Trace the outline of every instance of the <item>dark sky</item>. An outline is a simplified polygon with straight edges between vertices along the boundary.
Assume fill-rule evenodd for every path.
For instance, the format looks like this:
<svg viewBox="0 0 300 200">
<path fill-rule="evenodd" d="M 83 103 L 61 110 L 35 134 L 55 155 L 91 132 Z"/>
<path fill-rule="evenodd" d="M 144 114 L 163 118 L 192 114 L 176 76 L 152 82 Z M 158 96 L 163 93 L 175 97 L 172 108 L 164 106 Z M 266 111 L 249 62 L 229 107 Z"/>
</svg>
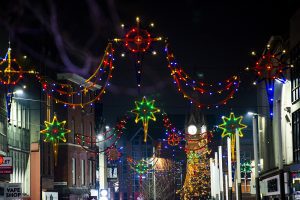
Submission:
<svg viewBox="0 0 300 200">
<path fill-rule="evenodd" d="M 243 75 L 240 91 L 234 100 L 223 109 L 211 111 L 220 114 L 232 110 L 242 114 L 248 109 L 255 109 L 255 88 L 248 83 L 254 77 L 244 73 L 243 69 L 253 63 L 249 54 L 253 50 L 261 51 L 272 35 L 281 35 L 284 39 L 288 39 L 288 33 L 289 19 L 296 6 L 296 0 L 285 1 L 263 0 L 259 1 L 249 0 L 242 1 L 206 0 L 170 1 L 113 0 L 101 1 L 92 0 L 80 1 L 35 1 L 13 1 L 8 1 L 0 8 L 0 24 L 1 28 L 0 39 L 1 55 L 5 54 L 9 34 L 12 46 L 18 49 L 17 53 L 28 54 L 35 64 L 40 66 L 48 66 L 57 70 L 70 71 L 87 76 L 92 69 L 81 70 L 77 68 L 65 66 L 54 43 L 57 34 L 51 32 L 50 15 L 54 9 L 58 20 L 59 29 L 69 55 L 73 63 L 82 66 L 88 55 L 96 59 L 95 64 L 104 50 L 108 39 L 123 36 L 119 28 L 121 23 L 128 25 L 134 25 L 136 16 L 140 17 L 143 25 L 155 22 L 155 29 L 149 31 L 154 35 L 167 37 L 178 60 L 186 71 L 196 78 L 196 73 L 204 73 L 203 81 L 214 82 L 225 79 L 234 74 L 238 73 Z M 154 57 L 150 53 L 145 55 L 143 66 L 143 86 L 141 94 L 155 98 L 162 109 L 172 114 L 185 114 L 189 108 L 189 103 L 184 100 L 173 85 L 163 51 L 164 44 L 156 44 L 152 47 L 159 53 Z M 134 106 L 134 102 L 138 97 L 136 90 L 134 64 L 133 55 L 127 54 L 126 58 L 121 58 L 120 53 L 126 50 L 120 46 L 116 46 L 116 67 L 111 84 L 111 88 L 103 99 L 104 107 L 104 115 L 110 123 Z M 45 57 L 50 58 L 47 63 Z"/>
</svg>

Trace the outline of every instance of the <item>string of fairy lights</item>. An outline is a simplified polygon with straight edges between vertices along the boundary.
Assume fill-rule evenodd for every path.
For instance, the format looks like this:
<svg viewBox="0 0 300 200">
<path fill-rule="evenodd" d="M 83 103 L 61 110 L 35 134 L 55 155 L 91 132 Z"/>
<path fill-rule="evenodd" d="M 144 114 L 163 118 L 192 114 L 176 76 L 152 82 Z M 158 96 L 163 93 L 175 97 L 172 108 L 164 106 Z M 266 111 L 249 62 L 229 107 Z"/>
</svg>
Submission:
<svg viewBox="0 0 300 200">
<path fill-rule="evenodd" d="M 114 67 L 113 64 L 114 59 L 113 54 L 114 54 L 113 43 L 109 41 L 99 66 L 90 77 L 86 79 L 77 89 L 70 84 L 60 83 L 51 79 L 41 75 L 34 70 L 25 71 L 17 64 L 16 59 L 11 59 L 11 48 L 9 47 L 7 52 L 0 65 L 5 70 L 0 70 L 0 83 L 9 86 L 15 85 L 22 79 L 24 74 L 35 74 L 37 79 L 42 84 L 42 90 L 50 97 L 52 97 L 55 103 L 60 103 L 67 107 L 77 107 L 93 106 L 94 101 L 100 101 L 107 88 L 110 84 Z M 241 81 L 240 76 L 235 75 L 223 81 L 215 83 L 208 83 L 192 79 L 178 63 L 170 47 L 169 43 L 166 43 L 165 50 L 169 68 L 175 85 L 180 93 L 188 100 L 199 108 L 217 108 L 221 105 L 226 105 L 229 100 L 233 98 L 239 87 Z M 255 82 L 265 81 L 266 89 L 269 99 L 270 115 L 273 115 L 272 105 L 274 94 L 274 81 L 278 80 L 285 83 L 284 72 L 289 66 L 283 58 L 287 51 L 283 50 L 275 53 L 268 51 L 258 58 L 253 68 L 253 70 L 258 78 Z M 117 38 L 112 41 L 119 43 L 123 43 L 126 48 L 132 53 L 138 55 L 136 63 L 138 63 L 137 74 L 137 84 L 139 88 L 141 84 L 141 74 L 142 61 L 139 57 L 143 56 L 149 49 L 152 43 L 163 41 L 161 37 L 154 37 L 146 29 L 141 27 L 140 20 L 138 17 L 136 20 L 136 26 L 132 27 L 125 35 L 124 38 Z M 84 101 L 78 102 L 74 102 L 73 95 L 83 96 L 87 96 L 89 91 L 96 91 L 94 95 L 84 98 Z M 199 97 L 204 96 L 208 98 L 208 101 L 200 101 Z M 196 98 L 194 95 L 195 93 L 199 95 Z M 155 26 L 151 23 L 151 27 Z"/>
<path fill-rule="evenodd" d="M 151 33 L 145 28 L 141 26 L 140 18 L 136 18 L 136 25 L 128 30 L 123 38 L 116 38 L 108 43 L 98 66 L 91 76 L 78 85 L 54 80 L 36 71 L 32 66 L 30 70 L 24 70 L 23 66 L 19 65 L 16 59 L 12 58 L 10 44 L 6 54 L 0 61 L 0 83 L 4 86 L 6 94 L 7 116 L 10 121 L 10 112 L 13 93 L 13 87 L 21 81 L 25 75 L 33 75 L 40 84 L 43 92 L 56 103 L 61 104 L 68 108 L 94 106 L 94 103 L 101 100 L 111 82 L 114 69 L 114 44 L 122 43 L 125 48 L 135 57 L 136 80 L 139 95 L 141 90 L 143 61 L 144 55 L 150 50 L 153 42 L 165 42 L 164 51 L 166 55 L 167 66 L 170 71 L 170 75 L 177 90 L 183 97 L 200 109 L 207 108 L 217 108 L 228 103 L 238 91 L 242 80 L 240 75 L 234 75 L 220 82 L 210 83 L 193 79 L 176 59 L 169 43 L 161 37 Z M 208 168 L 206 157 L 210 152 L 208 145 L 212 138 L 212 131 L 201 132 L 196 140 L 184 136 L 172 123 L 166 113 L 161 113 L 167 139 L 162 140 L 163 146 L 178 147 L 185 150 L 187 157 L 188 171 L 186 180 L 180 194 L 188 199 L 193 193 L 193 189 L 199 191 L 203 197 L 208 195 L 207 174 L 199 175 L 200 171 L 206 172 Z M 255 53 L 251 53 L 258 58 L 251 68 L 257 78 L 254 84 L 264 81 L 269 104 L 270 117 L 272 120 L 273 112 L 274 90 L 275 79 L 282 83 L 286 83 L 285 71 L 292 66 L 287 63 L 287 55 L 284 48 L 275 51 L 268 46 L 264 53 L 260 57 Z M 75 134 L 76 143 L 87 151 L 97 154 L 105 153 L 110 161 L 118 161 L 122 155 L 120 151 L 123 147 L 117 147 L 118 142 L 122 136 L 129 118 L 126 116 L 119 121 L 115 127 L 100 134 L 103 139 L 82 133 Z M 149 121 L 156 121 L 156 115 L 162 111 L 154 105 L 155 101 L 144 97 L 139 101 L 135 101 L 135 108 L 130 111 L 135 115 L 135 123 L 141 122 L 144 130 L 144 142 L 147 142 Z M 66 121 L 59 122 L 55 114 L 51 122 L 45 121 L 45 129 L 40 132 L 45 135 L 45 142 L 52 142 L 55 159 L 55 166 L 57 163 L 58 143 L 68 141 L 64 136 L 72 131 L 65 128 Z M 223 123 L 218 127 L 223 130 L 222 137 L 231 137 L 233 144 L 237 128 L 239 136 L 243 136 L 242 131 L 246 126 L 241 123 L 242 117 L 235 117 L 232 112 L 229 117 L 223 117 Z M 156 163 L 155 156 L 151 159 L 135 160 L 131 158 L 126 158 L 130 166 L 139 176 L 141 185 L 142 175 L 153 169 Z M 90 148 L 101 143 L 110 143 L 107 147 L 100 151 Z M 82 97 L 80 101 L 74 101 L 74 96 Z M 248 169 L 250 164 L 245 164 L 245 173 Z M 195 144 L 191 149 L 188 144 Z M 232 156 L 234 156 L 234 149 L 232 149 Z M 151 22 L 150 27 L 155 26 Z M 154 56 L 156 51 L 151 52 Z M 195 175 L 199 176 L 195 179 Z"/>
</svg>

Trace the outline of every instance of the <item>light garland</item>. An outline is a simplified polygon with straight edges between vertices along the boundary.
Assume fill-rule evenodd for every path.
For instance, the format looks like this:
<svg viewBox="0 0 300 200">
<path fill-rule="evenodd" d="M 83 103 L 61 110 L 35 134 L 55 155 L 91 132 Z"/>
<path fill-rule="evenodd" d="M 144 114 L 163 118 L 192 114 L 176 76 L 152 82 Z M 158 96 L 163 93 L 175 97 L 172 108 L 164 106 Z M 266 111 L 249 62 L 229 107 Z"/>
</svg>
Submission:
<svg viewBox="0 0 300 200">
<path fill-rule="evenodd" d="M 114 50 L 111 43 L 109 43 L 105 50 L 104 55 L 98 67 L 92 75 L 88 78 L 81 84 L 79 89 L 74 91 L 73 87 L 69 84 L 65 84 L 57 83 L 39 75 L 36 76 L 42 86 L 44 92 L 46 92 L 48 96 L 53 98 L 56 103 L 60 103 L 70 107 L 84 107 L 88 105 L 92 106 L 95 101 L 99 101 L 104 93 L 105 94 L 107 86 L 109 86 L 109 82 L 112 77 L 112 72 L 114 68 L 113 63 L 114 57 L 113 59 Z M 70 101 L 64 100 L 70 98 L 74 95 L 82 96 L 86 96 L 89 90 L 97 90 L 97 94 L 90 99 L 84 102 L 76 103 Z M 100 89 L 97 88 L 100 82 L 103 82 Z"/>
<path fill-rule="evenodd" d="M 111 149 L 115 147 L 116 147 L 117 143 L 123 134 L 124 133 L 123 131 L 128 120 L 128 118 L 129 117 L 125 116 L 116 124 L 115 128 L 108 130 L 101 134 L 98 135 L 103 136 L 105 136 L 105 138 L 101 140 L 100 140 L 96 137 L 92 137 L 82 134 L 76 134 L 77 142 L 78 145 L 81 145 L 82 148 L 89 152 L 97 154 L 101 153 L 106 152 Z M 99 144 L 106 141 L 110 141 L 110 145 L 108 146 L 104 149 L 100 151 L 87 148 L 88 147 L 85 147 L 84 143 L 87 143 L 88 145 L 95 144 Z M 112 134 L 108 136 L 105 135 L 108 133 L 109 133 L 112 132 Z"/>
<path fill-rule="evenodd" d="M 170 50 L 168 43 L 165 48 L 167 55 L 168 66 L 171 72 L 171 75 L 176 85 L 179 92 L 182 93 L 183 97 L 188 99 L 191 103 L 195 104 L 199 108 L 204 108 L 204 107 L 208 108 L 217 107 L 221 105 L 227 104 L 228 101 L 233 98 L 236 91 L 238 91 L 239 83 L 239 76 L 233 76 L 222 83 L 223 82 L 219 82 L 216 86 L 202 82 L 198 82 L 194 80 L 186 73 L 184 71 L 178 64 L 173 54 Z M 192 92 L 196 92 L 201 95 L 213 96 L 217 94 L 218 95 L 222 95 L 223 93 L 227 93 L 223 99 L 215 103 L 205 103 L 198 100 L 191 95 L 185 90 L 191 90 Z"/>
<path fill-rule="evenodd" d="M 183 138 L 181 137 L 181 133 L 175 128 L 168 117 L 166 113 L 163 113 L 163 124 L 166 129 L 166 135 L 168 136 L 167 141 L 170 146 L 175 146 L 179 145 L 182 140 L 183 142 Z"/>
</svg>

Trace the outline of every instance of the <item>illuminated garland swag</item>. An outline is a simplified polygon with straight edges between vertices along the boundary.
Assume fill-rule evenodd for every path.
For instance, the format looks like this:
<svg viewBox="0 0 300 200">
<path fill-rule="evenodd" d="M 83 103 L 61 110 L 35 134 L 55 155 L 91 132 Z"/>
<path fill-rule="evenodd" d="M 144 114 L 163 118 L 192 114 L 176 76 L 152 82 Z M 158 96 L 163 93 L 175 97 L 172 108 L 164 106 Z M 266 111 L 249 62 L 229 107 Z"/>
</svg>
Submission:
<svg viewBox="0 0 300 200">
<path fill-rule="evenodd" d="M 109 82 L 112 77 L 112 72 L 114 68 L 113 63 L 114 57 L 113 59 L 114 50 L 111 42 L 107 46 L 101 61 L 98 67 L 93 74 L 82 83 L 79 87 L 79 89 L 74 88 L 71 84 L 58 83 L 40 75 L 35 76 L 41 84 L 44 92 L 46 92 L 48 96 L 53 98 L 56 103 L 60 103 L 66 106 L 75 107 L 84 107 L 88 105 L 93 105 L 94 101 L 99 101 L 103 94 L 105 94 L 107 86 L 109 86 Z M 86 101 L 78 102 L 73 102 L 73 95 L 80 96 L 85 96 Z M 95 91 L 95 95 L 91 97 L 87 96 L 89 90 L 91 91 Z"/>
<path fill-rule="evenodd" d="M 124 133 L 125 125 L 126 125 L 129 118 L 127 117 L 129 116 L 125 116 L 116 124 L 115 128 L 108 130 L 101 134 L 98 135 L 103 136 L 104 139 L 100 140 L 96 137 L 91 137 L 87 135 L 81 134 L 76 134 L 77 142 L 77 144 L 81 145 L 82 148 L 89 152 L 97 154 L 105 152 L 108 154 L 109 154 L 110 150 L 117 147 L 117 143 L 123 134 Z M 110 145 L 109 145 L 104 149 L 100 151 L 91 149 L 85 146 L 85 143 L 89 144 L 87 145 L 99 144 L 109 141 L 110 141 Z M 106 135 L 110 133 L 112 133 L 108 136 Z"/>
<path fill-rule="evenodd" d="M 233 76 L 224 82 L 220 82 L 216 85 L 208 84 L 203 82 L 199 82 L 194 80 L 186 73 L 184 71 L 179 65 L 176 60 L 173 54 L 169 48 L 169 44 L 166 44 L 165 51 L 167 55 L 168 66 L 171 72 L 171 75 L 177 87 L 178 92 L 182 93 L 183 97 L 188 99 L 191 103 L 195 104 L 199 108 L 208 108 L 217 107 L 221 105 L 227 104 L 228 101 L 233 98 L 234 94 L 238 91 L 239 83 L 239 76 Z M 226 93 L 225 97 L 221 100 L 217 102 L 213 103 L 205 103 L 198 100 L 191 95 L 192 92 L 196 92 L 201 95 L 209 95 L 207 96 L 220 95 Z"/>
</svg>

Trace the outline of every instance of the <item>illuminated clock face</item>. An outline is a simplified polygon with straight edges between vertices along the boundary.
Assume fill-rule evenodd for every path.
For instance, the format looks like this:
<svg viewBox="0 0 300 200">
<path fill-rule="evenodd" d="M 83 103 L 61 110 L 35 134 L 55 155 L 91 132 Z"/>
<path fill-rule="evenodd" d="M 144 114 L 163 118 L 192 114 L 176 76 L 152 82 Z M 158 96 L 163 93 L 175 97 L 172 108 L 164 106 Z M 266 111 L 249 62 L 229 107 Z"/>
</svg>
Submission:
<svg viewBox="0 0 300 200">
<path fill-rule="evenodd" d="M 194 125 L 189 125 L 188 128 L 188 134 L 193 135 L 195 135 L 197 132 L 197 127 Z"/>
</svg>

